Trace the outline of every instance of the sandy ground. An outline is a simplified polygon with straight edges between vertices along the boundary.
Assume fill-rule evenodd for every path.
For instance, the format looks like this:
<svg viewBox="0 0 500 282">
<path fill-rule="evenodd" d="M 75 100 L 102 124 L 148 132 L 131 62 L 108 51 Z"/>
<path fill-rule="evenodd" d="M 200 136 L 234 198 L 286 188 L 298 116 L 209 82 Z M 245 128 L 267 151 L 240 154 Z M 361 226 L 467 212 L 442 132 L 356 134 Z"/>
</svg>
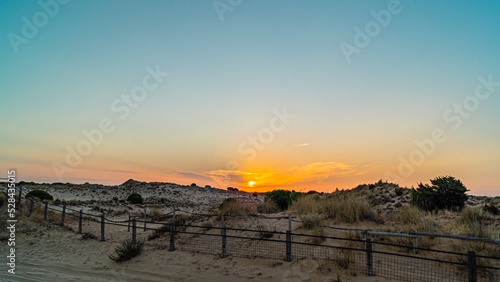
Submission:
<svg viewBox="0 0 500 282">
<path fill-rule="evenodd" d="M 180 251 L 169 252 L 165 249 L 158 249 L 150 245 L 145 247 L 144 253 L 128 262 L 120 263 L 115 263 L 107 257 L 119 243 L 109 241 L 103 242 L 95 240 L 82 240 L 80 235 L 71 232 L 54 226 L 49 230 L 20 235 L 18 239 L 16 275 L 8 274 L 4 265 L 0 274 L 0 281 L 264 281 L 338 281 L 335 272 L 322 270 L 320 264 L 316 261 L 299 261 L 289 262 L 260 259 L 221 258 L 214 255 L 197 254 Z M 361 276 L 350 277 L 346 274 L 341 274 L 341 281 L 387 281 L 382 278 Z M 8 252 L 4 243 L 2 249 L 2 254 Z"/>
</svg>

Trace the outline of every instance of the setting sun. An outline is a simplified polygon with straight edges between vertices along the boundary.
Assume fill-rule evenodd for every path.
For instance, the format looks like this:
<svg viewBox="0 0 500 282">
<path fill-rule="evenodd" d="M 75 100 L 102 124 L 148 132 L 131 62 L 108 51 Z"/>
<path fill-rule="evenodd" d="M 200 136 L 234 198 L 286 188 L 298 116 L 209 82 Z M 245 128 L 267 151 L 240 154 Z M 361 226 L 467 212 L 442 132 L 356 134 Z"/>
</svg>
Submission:
<svg viewBox="0 0 500 282">
<path fill-rule="evenodd" d="M 249 181 L 248 184 L 251 188 L 252 187 L 254 186 L 256 182 L 254 181 Z"/>
</svg>

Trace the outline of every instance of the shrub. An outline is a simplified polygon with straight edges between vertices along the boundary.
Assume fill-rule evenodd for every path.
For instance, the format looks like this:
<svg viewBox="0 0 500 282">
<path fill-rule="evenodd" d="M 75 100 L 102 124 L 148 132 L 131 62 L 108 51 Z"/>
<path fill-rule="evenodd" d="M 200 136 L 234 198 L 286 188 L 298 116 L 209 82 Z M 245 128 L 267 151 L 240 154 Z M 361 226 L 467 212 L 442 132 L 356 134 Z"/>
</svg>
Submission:
<svg viewBox="0 0 500 282">
<path fill-rule="evenodd" d="M 483 206 L 483 211 L 487 212 L 493 215 L 500 215 L 500 211 L 495 205 L 491 204 L 485 204 L 484 208 Z"/>
<path fill-rule="evenodd" d="M 443 177 L 438 177 L 431 180 L 432 186 L 420 183 L 418 189 L 412 189 L 411 196 L 411 203 L 421 209 L 430 211 L 440 209 L 461 210 L 464 206 L 468 196 L 464 193 L 468 191 L 461 181 L 451 176 L 445 176 Z"/>
<path fill-rule="evenodd" d="M 287 210 L 291 205 L 291 204 L 304 194 L 305 193 L 299 193 L 294 191 L 282 190 L 275 190 L 270 192 L 266 193 L 266 198 L 270 199 L 276 204 L 277 208 L 281 211 Z"/>
<path fill-rule="evenodd" d="M 132 258 L 141 254 L 144 246 L 144 241 L 133 242 L 130 240 L 126 240 L 122 242 L 121 246 L 119 246 L 115 249 L 114 253 L 108 255 L 108 257 L 112 260 L 116 262 L 121 262 L 129 260 Z"/>
<path fill-rule="evenodd" d="M 128 196 L 127 201 L 128 201 L 133 204 L 143 204 L 144 201 L 142 196 L 140 194 L 136 193 L 133 193 Z"/>
<path fill-rule="evenodd" d="M 311 213 L 318 213 L 319 204 L 320 198 L 318 195 L 312 194 L 314 195 L 308 195 L 304 197 L 299 198 L 296 202 L 293 203 L 290 209 L 296 211 L 299 215 Z"/>
<path fill-rule="evenodd" d="M 268 198 L 264 200 L 264 203 L 263 203 L 257 207 L 258 212 L 267 214 L 274 213 L 278 212 L 279 210 L 275 202 Z"/>
<path fill-rule="evenodd" d="M 492 234 L 491 226 L 488 221 L 488 218 L 482 210 L 478 208 L 467 207 L 461 211 L 460 216 L 457 220 L 463 227 L 463 232 L 466 236 L 477 237 L 491 238 Z"/>
<path fill-rule="evenodd" d="M 98 239 L 97 236 L 91 233 L 85 232 L 87 233 L 82 234 L 82 240 L 92 239 L 96 240 Z"/>
<path fill-rule="evenodd" d="M 157 207 L 153 207 L 155 208 L 152 208 L 150 212 L 150 216 L 153 221 L 155 221 L 159 219 L 161 215 L 160 209 Z"/>
<path fill-rule="evenodd" d="M 26 198 L 30 198 L 33 197 L 38 198 L 43 201 L 48 200 L 53 200 L 53 196 L 51 195 L 47 192 L 43 190 L 35 189 L 26 194 Z"/>
<path fill-rule="evenodd" d="M 257 213 L 257 208 L 255 205 L 247 204 L 243 203 L 238 200 L 234 198 L 227 198 L 220 204 L 219 209 L 222 214 L 226 214 L 234 216 L 239 216 L 256 215 Z"/>
<path fill-rule="evenodd" d="M 198 186 L 194 183 L 193 183 L 189 186 L 194 187 Z"/>
<path fill-rule="evenodd" d="M 399 188 L 397 188 L 396 187 L 395 192 L 397 196 L 402 196 L 403 193 L 403 189 Z"/>
</svg>

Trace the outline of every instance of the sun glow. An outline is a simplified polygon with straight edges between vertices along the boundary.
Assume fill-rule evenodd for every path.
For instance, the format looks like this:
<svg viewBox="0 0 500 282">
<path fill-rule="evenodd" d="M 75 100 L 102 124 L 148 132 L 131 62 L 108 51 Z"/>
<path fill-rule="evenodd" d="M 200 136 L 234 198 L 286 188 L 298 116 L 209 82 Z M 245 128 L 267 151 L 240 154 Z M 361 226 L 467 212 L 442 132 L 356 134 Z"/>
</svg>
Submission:
<svg viewBox="0 0 500 282">
<path fill-rule="evenodd" d="M 248 184 L 251 188 L 252 187 L 257 183 L 254 181 L 249 181 Z"/>
</svg>

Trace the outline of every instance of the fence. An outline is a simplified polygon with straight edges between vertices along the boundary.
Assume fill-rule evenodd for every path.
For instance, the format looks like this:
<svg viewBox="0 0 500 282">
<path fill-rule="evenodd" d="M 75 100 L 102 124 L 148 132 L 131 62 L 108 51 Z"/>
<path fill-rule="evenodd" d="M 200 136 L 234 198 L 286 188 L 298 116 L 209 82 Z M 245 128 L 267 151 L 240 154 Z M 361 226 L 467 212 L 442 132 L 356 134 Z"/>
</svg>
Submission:
<svg viewBox="0 0 500 282">
<path fill-rule="evenodd" d="M 26 209 L 29 217 L 37 210 L 44 220 L 50 220 L 59 225 L 102 241 L 109 240 L 119 242 L 128 238 L 134 241 L 143 240 L 172 252 L 177 250 L 218 255 L 223 258 L 228 257 L 264 258 L 284 261 L 303 260 L 320 260 L 329 268 L 342 268 L 353 274 L 358 274 L 402 281 L 500 281 L 500 257 L 481 256 L 472 251 L 461 253 L 419 248 L 414 243 L 412 247 L 388 243 L 375 242 L 368 235 L 388 235 L 364 230 L 324 226 L 329 228 L 348 231 L 353 230 L 361 232 L 365 235 L 365 239 L 353 239 L 338 237 L 293 233 L 292 222 L 302 222 L 289 217 L 253 217 L 263 219 L 288 219 L 288 228 L 285 232 L 265 229 L 250 229 L 231 227 L 227 224 L 236 222 L 241 218 L 214 214 L 198 214 L 175 209 L 171 212 L 162 216 L 166 220 L 161 222 L 149 220 L 146 211 L 142 217 L 129 215 L 127 220 L 113 220 L 106 218 L 104 214 L 98 215 L 68 208 L 64 205 L 60 207 L 38 202 L 31 198 Z M 418 234 L 400 234 L 394 233 L 389 235 L 403 236 L 414 238 Z M 205 219 L 212 219 L 221 225 L 206 224 Z M 420 235 L 432 236 L 433 235 L 421 233 Z M 195 225 L 196 221 L 205 223 Z M 22 192 L 20 191 L 19 203 L 20 203 Z M 91 236 L 95 232 L 100 236 Z M 137 226 L 143 222 L 143 227 Z M 113 232 L 106 232 L 113 228 Z M 129 232 L 122 232 L 125 228 Z M 413 250 L 414 254 L 409 254 Z"/>
</svg>

